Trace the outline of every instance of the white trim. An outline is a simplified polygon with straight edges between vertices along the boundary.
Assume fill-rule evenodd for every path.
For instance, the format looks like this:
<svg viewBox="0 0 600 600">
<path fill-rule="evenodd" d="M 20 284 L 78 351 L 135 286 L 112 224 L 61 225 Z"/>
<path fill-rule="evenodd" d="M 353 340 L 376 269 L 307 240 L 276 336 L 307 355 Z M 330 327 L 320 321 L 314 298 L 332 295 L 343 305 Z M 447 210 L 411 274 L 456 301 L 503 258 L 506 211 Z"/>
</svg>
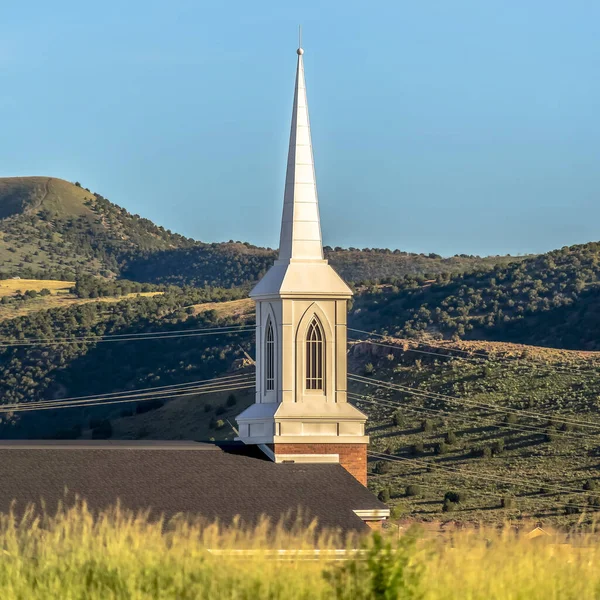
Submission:
<svg viewBox="0 0 600 600">
<path fill-rule="evenodd" d="M 300 463 L 339 463 L 339 454 L 275 454 L 275 463 L 289 462 Z"/>
<path fill-rule="evenodd" d="M 390 509 L 367 509 L 363 510 L 353 510 L 353 512 L 363 520 L 369 520 L 367 521 L 378 520 L 384 520 L 390 517 Z"/>
</svg>

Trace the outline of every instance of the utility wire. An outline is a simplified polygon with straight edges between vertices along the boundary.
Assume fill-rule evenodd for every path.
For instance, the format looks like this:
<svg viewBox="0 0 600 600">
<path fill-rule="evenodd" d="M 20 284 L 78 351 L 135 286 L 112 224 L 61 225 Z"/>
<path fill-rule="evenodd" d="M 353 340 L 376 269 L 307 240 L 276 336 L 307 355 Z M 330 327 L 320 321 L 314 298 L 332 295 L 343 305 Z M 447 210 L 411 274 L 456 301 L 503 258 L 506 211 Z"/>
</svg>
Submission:
<svg viewBox="0 0 600 600">
<path fill-rule="evenodd" d="M 216 335 L 226 335 L 249 332 L 256 328 L 253 326 L 243 326 L 235 329 L 204 331 L 196 333 L 183 333 L 161 332 L 141 334 L 119 334 L 124 337 L 92 336 L 82 337 L 64 338 L 57 340 L 51 339 L 47 339 L 43 341 L 15 340 L 10 340 L 8 343 L 0 342 L 0 348 L 36 346 L 50 346 L 66 344 L 93 343 L 123 342 L 168 339 L 175 339 L 191 337 L 200 337 Z"/>
<path fill-rule="evenodd" d="M 404 461 L 409 462 L 414 462 L 418 459 L 413 459 L 388 455 L 374 452 L 367 452 L 368 456 L 377 460 L 386 460 L 392 462 L 400 462 Z M 568 503 L 560 503 L 565 506 L 569 505 L 589 510 L 595 508 L 587 504 L 575 504 L 570 502 Z M 542 494 L 536 497 L 538 498 L 542 497 L 547 498 L 552 495 L 567 493 L 574 493 L 570 491 L 568 492 L 559 491 L 561 492 L 554 492 L 551 494 Z M 445 470 L 443 467 L 427 463 L 428 468 L 431 467 L 441 470 Z M 431 484 L 422 484 L 418 482 L 420 486 L 433 488 L 436 487 Z M 460 470 L 452 472 L 462 474 L 469 479 L 470 476 Z M 591 494 L 591 492 L 587 492 L 580 490 L 575 490 L 576 493 L 587 494 Z M 541 488 L 550 489 L 547 485 L 542 485 L 538 488 L 537 485 L 535 489 L 541 489 Z M 485 480 L 485 478 L 477 475 L 475 476 L 479 479 Z M 479 492 L 473 492 L 473 490 L 468 490 L 471 494 Z"/>
<path fill-rule="evenodd" d="M 363 340 L 353 337 L 349 337 L 350 340 L 361 343 L 368 343 L 376 346 L 388 348 L 403 352 L 413 352 L 433 356 L 437 358 L 452 360 L 458 360 L 470 362 L 477 361 L 492 360 L 496 357 L 489 356 L 485 359 L 476 357 L 468 358 L 451 354 L 442 354 L 435 352 L 424 351 L 413 348 L 405 348 L 402 346 L 382 343 L 371 340 Z M 518 365 L 527 368 L 539 368 L 566 375 L 580 375 L 597 377 L 598 373 L 588 371 L 578 370 L 572 371 L 565 367 L 558 366 L 544 365 L 539 363 L 533 364 L 526 364 L 518 363 Z M 515 362 L 510 359 L 502 359 L 506 361 Z M 452 351 L 454 349 L 447 349 Z M 481 362 L 476 363 L 481 364 Z"/>
<path fill-rule="evenodd" d="M 488 421 L 487 426 L 492 418 L 491 416 L 476 416 L 469 417 L 442 410 L 408 406 L 397 401 L 389 399 L 381 399 L 349 392 L 347 396 L 352 396 L 352 400 L 382 405 L 389 408 L 400 409 L 419 414 L 438 416 L 440 415 L 457 419 L 464 423 L 472 425 L 477 425 L 476 421 L 484 422 L 484 419 Z M 495 422 L 491 427 L 497 427 L 511 431 L 541 435 L 544 435 L 544 431 L 534 425 L 499 423 Z M 574 432 L 560 432 L 560 437 L 566 437 L 579 440 L 591 440 L 597 442 L 598 439 L 586 434 Z"/>
<path fill-rule="evenodd" d="M 487 473 L 482 474 L 452 466 L 444 466 L 418 459 L 393 456 L 376 452 L 371 452 L 372 456 L 379 459 L 400 462 L 409 462 L 426 467 L 449 472 L 475 478 L 479 480 L 501 483 L 508 485 L 520 486 L 538 490 L 542 487 L 549 490 L 553 490 L 557 493 L 565 493 L 590 494 L 590 492 L 579 489 L 554 486 L 553 485 L 539 482 L 533 483 L 528 483 L 527 481 L 497 476 Z"/>
<path fill-rule="evenodd" d="M 384 382 L 377 380 L 377 383 L 372 379 L 355 374 L 350 374 L 349 379 L 359 383 L 380 387 L 384 387 L 413 394 L 441 400 L 445 400 L 460 404 L 464 404 L 499 412 L 506 412 L 541 419 L 546 419 L 551 418 L 557 423 L 561 423 L 596 429 L 598 425 L 588 422 L 574 419 L 560 418 L 555 416 L 524 409 L 520 410 L 507 407 L 500 407 L 492 404 L 479 402 L 438 393 L 419 390 L 415 388 L 401 385 Z"/>
<path fill-rule="evenodd" d="M 137 400 L 148 400 L 160 398 L 171 398 L 178 397 L 202 390 L 208 390 L 247 383 L 254 383 L 255 379 L 251 376 L 250 378 L 212 384 L 206 384 L 201 386 L 155 392 L 156 393 L 149 392 L 141 394 L 135 394 L 119 395 L 111 397 L 95 397 L 88 399 L 82 399 L 73 401 L 55 400 L 47 400 L 34 403 L 19 403 L 11 405 L 1 405 L 0 410 L 7 411 L 18 411 L 22 409 L 26 409 L 47 406 L 55 406 L 60 407 L 64 406 L 83 405 L 99 401 L 125 400 L 124 399 L 139 401 Z"/>
<path fill-rule="evenodd" d="M 392 348 L 406 352 L 413 352 L 431 355 L 442 358 L 454 358 L 460 360 L 474 360 L 473 356 L 488 360 L 494 359 L 503 361 L 520 363 L 523 361 L 528 361 L 540 367 L 566 373 L 582 374 L 587 375 L 599 375 L 598 371 L 588 371 L 577 368 L 572 368 L 564 365 L 560 365 L 553 367 L 531 358 L 512 357 L 502 356 L 494 356 L 481 352 L 450 347 L 412 340 L 407 340 L 400 338 L 348 327 L 348 331 L 351 331 L 389 340 L 395 340 L 405 344 L 415 343 L 420 346 L 439 349 L 448 352 L 456 352 L 469 355 L 468 357 L 443 354 L 421 350 L 409 347 L 407 348 L 383 344 L 369 340 L 373 344 Z"/>
<path fill-rule="evenodd" d="M 156 400 L 169 399 L 213 393 L 218 393 L 238 390 L 251 388 L 255 386 L 255 382 L 251 381 L 246 383 L 242 382 L 234 386 L 212 387 L 208 389 L 204 387 L 197 390 L 189 391 L 172 395 L 157 396 L 150 398 L 142 398 L 130 397 L 123 399 L 100 400 L 85 402 L 81 401 L 74 403 L 46 406 L 47 405 L 30 408 L 24 407 L 9 410 L 11 412 L 27 412 L 43 410 L 51 410 L 106 405 L 136 402 L 153 399 Z"/>
<path fill-rule="evenodd" d="M 228 376 L 214 378 L 206 380 L 199 380 L 178 384 L 174 384 L 144 388 L 138 388 L 130 390 L 100 394 L 88 395 L 55 399 L 45 399 L 34 402 L 47 402 L 62 401 L 66 402 L 73 401 L 90 399 L 107 398 L 112 396 L 116 396 L 132 394 L 142 394 L 146 392 L 150 392 L 173 389 L 178 389 L 193 386 L 197 386 L 214 382 L 225 382 L 253 376 L 252 373 L 243 374 Z M 0 409 L 4 405 L 0 405 Z"/>
</svg>

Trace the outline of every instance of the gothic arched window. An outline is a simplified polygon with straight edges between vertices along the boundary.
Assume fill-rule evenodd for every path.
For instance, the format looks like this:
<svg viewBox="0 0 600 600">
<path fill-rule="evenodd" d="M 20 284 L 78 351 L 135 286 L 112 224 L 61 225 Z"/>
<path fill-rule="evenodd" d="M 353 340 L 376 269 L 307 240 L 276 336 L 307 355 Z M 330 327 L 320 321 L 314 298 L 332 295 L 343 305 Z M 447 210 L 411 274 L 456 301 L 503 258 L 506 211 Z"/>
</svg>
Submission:
<svg viewBox="0 0 600 600">
<path fill-rule="evenodd" d="M 265 387 L 266 391 L 273 391 L 275 387 L 275 345 L 273 325 L 270 317 L 267 323 L 265 342 Z"/>
<path fill-rule="evenodd" d="M 306 390 L 324 390 L 324 337 L 321 325 L 316 317 L 314 317 L 308 327 L 306 339 Z"/>
</svg>

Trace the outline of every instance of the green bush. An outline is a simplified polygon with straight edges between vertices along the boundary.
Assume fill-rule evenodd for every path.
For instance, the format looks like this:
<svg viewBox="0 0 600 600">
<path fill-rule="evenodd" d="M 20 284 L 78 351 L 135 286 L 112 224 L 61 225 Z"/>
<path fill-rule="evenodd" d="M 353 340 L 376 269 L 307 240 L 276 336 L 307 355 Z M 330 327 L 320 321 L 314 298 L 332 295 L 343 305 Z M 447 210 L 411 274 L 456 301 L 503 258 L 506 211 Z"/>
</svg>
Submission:
<svg viewBox="0 0 600 600">
<path fill-rule="evenodd" d="M 468 495 L 466 491 L 462 490 L 460 491 L 449 491 L 445 493 L 444 500 L 447 500 L 456 504 L 460 503 L 464 503 L 467 499 Z"/>
<path fill-rule="evenodd" d="M 393 423 L 396 427 L 400 427 L 404 426 L 405 422 L 404 416 L 400 410 L 396 410 L 393 415 L 392 419 Z"/>
<path fill-rule="evenodd" d="M 492 444 L 491 448 L 491 452 L 493 456 L 497 456 L 503 454 L 505 450 L 505 442 L 504 438 L 500 438 L 496 440 Z"/>
<path fill-rule="evenodd" d="M 390 462 L 386 460 L 383 460 L 376 463 L 374 468 L 374 472 L 377 474 L 384 474 L 388 473 L 391 469 L 391 462 Z"/>
<path fill-rule="evenodd" d="M 227 399 L 226 404 L 227 407 L 232 407 L 236 405 L 237 403 L 237 399 L 235 395 L 236 394 L 230 394 Z"/>
<path fill-rule="evenodd" d="M 422 421 L 421 426 L 421 431 L 427 433 L 432 431 L 434 427 L 434 425 L 433 421 L 429 419 L 426 419 Z"/>
<path fill-rule="evenodd" d="M 414 455 L 419 455 L 423 453 L 424 453 L 424 442 L 420 441 L 416 443 L 411 447 L 411 453 Z"/>
<path fill-rule="evenodd" d="M 517 415 L 513 413 L 507 413 L 505 417 L 505 423 L 513 425 L 517 423 L 518 421 Z"/>
<path fill-rule="evenodd" d="M 450 431 L 446 433 L 445 440 L 447 444 L 452 445 L 456 443 L 457 441 L 457 436 L 455 432 L 454 431 Z"/>
<path fill-rule="evenodd" d="M 419 496 L 422 494 L 422 490 L 420 485 L 418 484 L 410 484 L 406 487 L 405 491 L 405 495 L 408 497 Z"/>
<path fill-rule="evenodd" d="M 364 368 L 364 373 L 366 376 L 370 376 L 374 374 L 375 369 L 373 364 L 370 362 L 366 364 Z"/>
<path fill-rule="evenodd" d="M 424 571 L 422 563 L 415 561 L 416 538 L 411 531 L 396 539 L 385 537 L 377 532 L 363 543 L 363 552 L 359 557 L 348 560 L 325 571 L 324 576 L 333 588 L 332 598 L 339 600 L 390 600 L 394 599 L 413 600 L 423 598 L 423 587 L 422 583 Z"/>
<path fill-rule="evenodd" d="M 594 480 L 590 480 L 588 479 L 583 485 L 583 489 L 589 491 L 593 491 L 597 489 L 597 482 Z"/>
<path fill-rule="evenodd" d="M 390 487 L 386 487 L 381 490 L 380 490 L 378 494 L 378 499 L 382 502 L 387 504 L 390 500 Z"/>
<path fill-rule="evenodd" d="M 458 504 L 450 500 L 446 499 L 445 498 L 442 508 L 443 512 L 450 512 L 454 511 L 458 508 Z"/>
<path fill-rule="evenodd" d="M 577 504 L 577 501 L 574 499 L 572 499 L 566 504 L 565 509 L 565 514 L 568 515 L 578 514 L 580 512 L 580 508 Z"/>
<path fill-rule="evenodd" d="M 447 454 L 450 450 L 449 445 L 444 442 L 440 442 L 435 445 L 435 447 L 434 451 L 436 455 L 442 455 Z"/>
</svg>

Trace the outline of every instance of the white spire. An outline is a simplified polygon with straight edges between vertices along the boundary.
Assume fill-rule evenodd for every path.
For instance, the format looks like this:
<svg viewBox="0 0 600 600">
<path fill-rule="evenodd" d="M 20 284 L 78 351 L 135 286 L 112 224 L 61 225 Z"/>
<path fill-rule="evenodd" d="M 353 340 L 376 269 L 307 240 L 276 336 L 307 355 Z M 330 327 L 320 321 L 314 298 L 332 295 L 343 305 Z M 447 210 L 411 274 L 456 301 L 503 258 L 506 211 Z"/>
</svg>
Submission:
<svg viewBox="0 0 600 600">
<path fill-rule="evenodd" d="M 285 187 L 283 214 L 280 240 L 279 261 L 302 260 L 323 260 L 323 254 L 318 202 L 310 129 L 303 62 L 303 48 L 297 48 L 298 59 L 290 139 Z"/>
</svg>

